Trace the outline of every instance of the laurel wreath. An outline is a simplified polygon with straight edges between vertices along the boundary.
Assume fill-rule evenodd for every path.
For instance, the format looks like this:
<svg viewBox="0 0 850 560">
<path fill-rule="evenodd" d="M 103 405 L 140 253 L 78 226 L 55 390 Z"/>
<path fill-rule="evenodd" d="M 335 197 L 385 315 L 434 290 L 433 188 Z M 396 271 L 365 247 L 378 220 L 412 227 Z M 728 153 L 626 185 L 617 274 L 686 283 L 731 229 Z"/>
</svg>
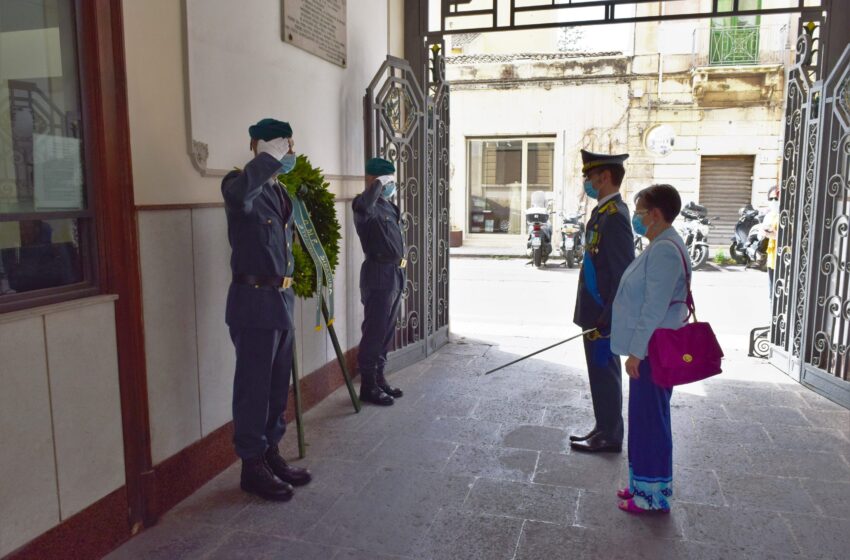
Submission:
<svg viewBox="0 0 850 560">
<path fill-rule="evenodd" d="M 313 167 L 306 156 L 299 155 L 294 168 L 287 174 L 281 174 L 278 178 L 281 184 L 285 186 L 290 196 L 300 198 L 305 204 L 332 269 L 335 272 L 338 264 L 341 226 L 336 216 L 335 197 L 328 189 L 329 185 L 325 180 L 321 169 Z M 293 287 L 295 295 L 303 299 L 311 298 L 317 293 L 315 265 L 299 237 L 299 243 L 293 243 L 294 272 L 293 279 Z"/>
</svg>

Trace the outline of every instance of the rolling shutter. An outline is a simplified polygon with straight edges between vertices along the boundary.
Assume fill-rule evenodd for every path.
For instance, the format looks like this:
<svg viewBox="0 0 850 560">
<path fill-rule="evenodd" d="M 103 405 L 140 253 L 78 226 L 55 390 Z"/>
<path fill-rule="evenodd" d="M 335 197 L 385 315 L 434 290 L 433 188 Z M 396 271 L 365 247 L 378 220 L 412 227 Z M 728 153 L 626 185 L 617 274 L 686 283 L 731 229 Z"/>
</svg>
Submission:
<svg viewBox="0 0 850 560">
<path fill-rule="evenodd" d="M 754 166 L 754 157 L 701 157 L 700 198 L 699 203 L 707 208 L 709 217 L 719 216 L 720 218 L 713 221 L 709 241 L 713 245 L 729 245 L 739 216 L 740 208 L 751 202 Z"/>
</svg>

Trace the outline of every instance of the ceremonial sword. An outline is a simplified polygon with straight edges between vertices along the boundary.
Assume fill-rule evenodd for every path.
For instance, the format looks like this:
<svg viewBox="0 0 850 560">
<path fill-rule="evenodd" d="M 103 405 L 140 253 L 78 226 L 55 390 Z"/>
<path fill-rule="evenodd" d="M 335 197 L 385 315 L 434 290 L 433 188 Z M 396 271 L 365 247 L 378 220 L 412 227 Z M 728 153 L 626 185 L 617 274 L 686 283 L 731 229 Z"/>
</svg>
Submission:
<svg viewBox="0 0 850 560">
<path fill-rule="evenodd" d="M 522 357 L 489 371 L 485 372 L 485 375 L 488 375 L 524 360 L 551 349 L 562 344 L 566 343 L 593 332 L 597 332 L 597 329 L 594 328 L 588 329 L 578 334 L 537 351 Z M 601 335 L 596 337 L 597 338 L 601 338 Z"/>
</svg>

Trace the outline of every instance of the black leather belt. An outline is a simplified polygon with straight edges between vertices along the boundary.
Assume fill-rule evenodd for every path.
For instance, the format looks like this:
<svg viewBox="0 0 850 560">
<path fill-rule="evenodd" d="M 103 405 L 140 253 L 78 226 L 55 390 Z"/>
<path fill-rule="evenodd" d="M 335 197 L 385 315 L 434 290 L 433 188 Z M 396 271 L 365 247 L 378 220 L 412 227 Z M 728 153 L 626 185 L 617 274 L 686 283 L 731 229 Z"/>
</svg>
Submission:
<svg viewBox="0 0 850 560">
<path fill-rule="evenodd" d="M 256 288 L 263 287 L 273 287 L 279 289 L 289 289 L 292 285 L 292 278 L 275 276 L 269 277 L 244 274 L 233 274 L 233 282 L 235 283 L 247 285 L 252 285 Z"/>
<path fill-rule="evenodd" d="M 383 255 L 377 254 L 365 254 L 366 260 L 376 262 L 382 264 L 393 264 L 401 268 L 406 268 L 407 260 L 404 258 L 388 257 Z"/>
</svg>

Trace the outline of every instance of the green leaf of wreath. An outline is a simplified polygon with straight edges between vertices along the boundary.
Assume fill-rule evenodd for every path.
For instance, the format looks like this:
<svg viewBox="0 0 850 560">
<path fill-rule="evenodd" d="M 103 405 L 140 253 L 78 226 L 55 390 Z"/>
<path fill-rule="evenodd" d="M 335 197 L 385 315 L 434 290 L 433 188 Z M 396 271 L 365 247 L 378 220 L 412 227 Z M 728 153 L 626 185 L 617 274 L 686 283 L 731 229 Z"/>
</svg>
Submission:
<svg viewBox="0 0 850 560">
<path fill-rule="evenodd" d="M 336 216 L 335 197 L 328 189 L 329 183 L 325 182 L 321 169 L 313 167 L 306 156 L 298 155 L 295 168 L 287 174 L 280 174 L 278 179 L 292 197 L 298 196 L 306 205 L 332 269 L 335 273 L 338 264 L 339 254 L 339 244 L 341 237 L 341 227 Z M 315 266 L 299 236 L 299 243 L 293 243 L 294 268 L 293 287 L 295 295 L 304 299 L 312 297 L 317 292 Z"/>
</svg>

